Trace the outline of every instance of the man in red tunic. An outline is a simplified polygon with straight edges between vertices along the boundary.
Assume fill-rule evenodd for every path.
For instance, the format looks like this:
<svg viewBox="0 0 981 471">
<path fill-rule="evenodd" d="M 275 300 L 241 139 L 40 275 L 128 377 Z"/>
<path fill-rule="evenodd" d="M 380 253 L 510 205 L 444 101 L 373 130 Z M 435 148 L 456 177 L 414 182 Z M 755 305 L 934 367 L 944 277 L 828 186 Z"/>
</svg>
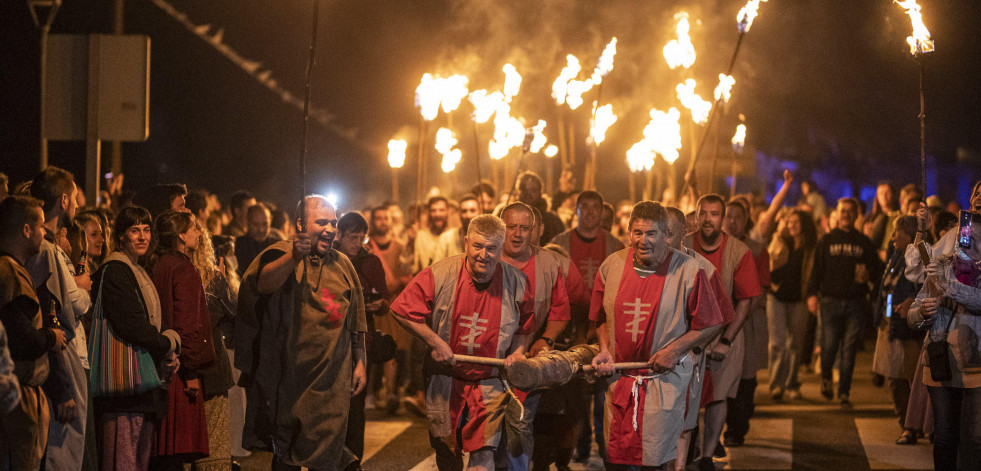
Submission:
<svg viewBox="0 0 981 471">
<path fill-rule="evenodd" d="M 598 268 L 608 256 L 624 248 L 624 244 L 609 232 L 600 227 L 604 200 L 598 192 L 587 190 L 579 194 L 576 199 L 577 226 L 554 237 L 551 242 L 566 250 L 580 272 L 587 295 L 592 292 L 593 284 Z M 577 460 L 585 460 L 589 454 L 590 433 L 595 433 L 596 442 L 599 447 L 599 452 L 602 457 L 605 449 L 601 439 L 603 435 L 600 409 L 603 402 L 604 389 L 600 388 L 593 393 L 593 425 L 590 424 L 588 405 L 581 416 L 582 436 L 578 447 Z M 592 341 L 586 338 L 588 309 L 574 309 L 572 313 L 576 339 L 583 342 Z"/>
<path fill-rule="evenodd" d="M 727 412 L 726 398 L 735 398 L 741 376 L 744 351 L 744 340 L 742 326 L 748 314 L 752 298 L 759 295 L 761 290 L 754 260 L 749 249 L 744 243 L 722 231 L 722 226 L 725 215 L 725 202 L 719 195 L 709 194 L 700 198 L 696 206 L 699 230 L 688 235 L 685 240 L 685 245 L 700 253 L 714 265 L 720 274 L 726 291 L 733 301 L 734 317 L 720 337 L 708 349 L 707 376 L 711 378 L 704 381 L 707 389 L 711 383 L 711 390 L 703 391 L 702 403 L 706 403 L 704 419 L 705 431 L 703 435 L 702 458 L 699 463 L 700 469 L 714 470 L 713 455 L 718 445 Z"/>
<path fill-rule="evenodd" d="M 704 345 L 721 330 L 723 319 L 705 273 L 693 258 L 668 246 L 668 214 L 659 203 L 644 201 L 634 207 L 630 220 L 631 247 L 611 255 L 600 268 L 595 281 L 589 319 L 596 325 L 600 350 L 592 362 L 600 376 L 609 376 L 605 412 L 608 470 L 627 470 L 636 466 L 662 467 L 675 458 L 678 440 L 683 430 L 690 382 L 694 367 L 690 353 L 695 347 Z M 649 368 L 615 371 L 614 362 L 647 362 Z"/>
<path fill-rule="evenodd" d="M 532 344 L 529 354 L 531 356 L 554 347 L 555 340 L 566 327 L 570 319 L 570 302 L 558 257 L 553 253 L 532 245 L 533 235 L 536 231 L 536 219 L 531 207 L 520 201 L 506 206 L 501 213 L 506 229 L 502 260 L 520 270 L 529 278 L 529 289 L 534 295 L 534 305 L 535 311 Z M 508 463 L 511 471 L 527 470 L 534 442 L 532 426 L 542 394 L 541 390 L 527 392 L 516 391 L 522 405 L 512 403 L 505 417 Z"/>
<path fill-rule="evenodd" d="M 423 341 L 432 351 L 426 361 L 426 407 L 430 425 L 430 442 L 437 454 L 437 465 L 441 471 L 462 469 L 462 452 L 470 452 L 469 470 L 488 470 L 494 468 L 494 451 L 499 442 L 504 414 L 510 398 L 496 368 L 454 361 L 456 354 L 502 359 L 506 358 L 505 364 L 524 358 L 534 332 L 535 323 L 534 294 L 529 285 L 528 277 L 516 268 L 500 261 L 505 235 L 504 222 L 491 215 L 481 215 L 471 221 L 465 241 L 466 253 L 444 259 L 421 271 L 402 292 L 391 307 L 397 321 L 408 331 Z"/>
</svg>

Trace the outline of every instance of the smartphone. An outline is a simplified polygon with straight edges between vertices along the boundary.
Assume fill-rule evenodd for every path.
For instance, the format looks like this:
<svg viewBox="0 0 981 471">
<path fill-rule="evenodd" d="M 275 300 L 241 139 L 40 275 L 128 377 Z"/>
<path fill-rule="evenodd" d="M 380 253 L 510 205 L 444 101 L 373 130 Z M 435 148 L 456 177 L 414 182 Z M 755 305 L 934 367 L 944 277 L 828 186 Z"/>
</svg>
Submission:
<svg viewBox="0 0 981 471">
<path fill-rule="evenodd" d="M 967 249 L 971 247 L 971 234 L 972 230 L 971 226 L 976 213 L 969 211 L 962 211 L 960 213 L 960 219 L 958 241 L 959 247 Z"/>
</svg>

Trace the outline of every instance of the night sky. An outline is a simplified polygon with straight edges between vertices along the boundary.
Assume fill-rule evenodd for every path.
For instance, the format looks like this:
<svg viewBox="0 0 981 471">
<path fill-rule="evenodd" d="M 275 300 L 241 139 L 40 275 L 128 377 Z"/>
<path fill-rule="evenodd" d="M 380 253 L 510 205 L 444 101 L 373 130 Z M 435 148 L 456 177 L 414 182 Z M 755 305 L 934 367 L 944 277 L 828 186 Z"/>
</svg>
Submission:
<svg viewBox="0 0 981 471">
<path fill-rule="evenodd" d="M 559 109 L 550 95 L 551 84 L 572 52 L 590 72 L 609 37 L 619 38 L 615 68 L 603 83 L 603 103 L 612 103 L 619 117 L 600 149 L 599 190 L 614 200 L 626 197 L 624 152 L 641 137 L 650 108 L 680 107 L 673 88 L 689 74 L 699 81 L 698 93 L 708 99 L 733 52 L 738 34 L 735 17 L 744 0 L 663 1 L 635 0 L 480 0 L 464 1 L 322 0 L 313 104 L 333 115 L 330 127 L 311 123 L 309 190 L 339 192 L 347 209 L 378 203 L 391 193 L 386 144 L 391 137 L 409 138 L 409 156 L 401 177 L 403 198 L 415 186 L 415 144 L 419 115 L 412 103 L 422 73 L 469 75 L 471 89 L 499 89 L 503 82 L 502 64 L 511 62 L 523 76 L 521 91 L 512 105 L 512 115 L 550 122 L 545 134 L 553 141 Z M 850 179 L 855 192 L 885 177 L 901 183 L 919 180 L 918 66 L 904 41 L 912 29 L 904 10 L 887 0 L 771 0 L 765 4 L 742 45 L 734 73 L 736 83 L 720 137 L 727 144 L 741 113 L 748 127 L 747 149 L 775 160 L 796 162 L 801 174 L 822 181 Z M 145 142 L 124 144 L 124 168 L 129 189 L 156 182 L 185 182 L 191 189 L 204 187 L 226 197 L 239 188 L 249 188 L 262 197 L 284 205 L 299 195 L 300 113 L 148 0 L 129 0 L 126 7 L 125 32 L 152 37 L 150 138 Z M 937 164 L 940 196 L 955 197 L 954 174 L 981 176 L 981 52 L 975 49 L 981 30 L 981 4 L 972 0 L 919 0 L 938 50 L 924 58 L 928 153 Z M 302 98 L 313 1 L 169 0 L 196 25 L 210 24 L 209 36 L 223 29 L 222 42 L 248 59 L 259 62 L 283 88 Z M 4 155 L 0 168 L 15 182 L 30 178 L 36 170 L 38 147 L 38 34 L 24 2 L 6 1 L 0 5 L 0 146 Z M 110 2 L 103 0 L 65 0 L 51 33 L 109 33 L 111 26 Z M 660 50 L 675 33 L 675 13 L 689 12 L 697 60 L 689 73 L 669 70 Z M 464 155 L 457 171 L 458 189 L 471 185 L 475 177 L 472 132 L 466 103 L 452 116 Z M 84 143 L 51 142 L 50 161 L 84 178 Z M 589 153 L 585 140 L 594 89 L 570 119 L 577 125 L 579 163 Z M 493 127 L 480 127 L 482 159 Z M 438 156 L 431 150 L 432 184 L 437 183 Z M 447 124 L 442 113 L 430 129 Z"/>
</svg>

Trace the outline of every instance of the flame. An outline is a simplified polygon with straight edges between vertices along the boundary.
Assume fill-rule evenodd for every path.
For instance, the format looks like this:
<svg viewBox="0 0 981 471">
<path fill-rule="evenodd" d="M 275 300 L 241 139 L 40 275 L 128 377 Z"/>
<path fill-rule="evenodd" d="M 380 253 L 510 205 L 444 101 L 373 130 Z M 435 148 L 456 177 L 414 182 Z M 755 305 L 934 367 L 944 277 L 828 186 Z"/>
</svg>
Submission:
<svg viewBox="0 0 981 471">
<path fill-rule="evenodd" d="M 502 69 L 505 74 L 505 80 L 503 89 L 505 98 L 509 102 L 519 92 L 522 79 L 521 75 L 520 75 L 512 64 L 509 63 L 504 65 Z"/>
<path fill-rule="evenodd" d="M 722 102 L 727 103 L 730 101 L 732 89 L 735 83 L 734 77 L 724 74 L 719 74 L 719 83 L 714 92 L 714 96 L 716 101 L 722 100 Z"/>
<path fill-rule="evenodd" d="M 388 142 L 389 155 L 388 153 L 388 161 L 391 168 L 401 168 L 404 164 L 406 156 L 407 142 L 404 140 L 399 140 L 393 139 Z"/>
<path fill-rule="evenodd" d="M 655 109 L 650 110 L 651 120 L 642 132 L 652 151 L 662 156 L 669 164 L 673 164 L 679 157 L 679 151 L 682 145 L 680 120 L 680 111 L 672 107 L 666 113 Z"/>
<path fill-rule="evenodd" d="M 471 92 L 468 99 L 474 107 L 474 111 L 471 116 L 474 121 L 478 123 L 486 123 L 499 107 L 505 104 L 506 97 L 499 91 L 488 94 L 486 90 L 481 89 Z"/>
<path fill-rule="evenodd" d="M 690 28 L 687 13 L 681 12 L 674 16 L 678 21 L 676 30 L 678 35 L 678 39 L 673 39 L 666 44 L 663 49 L 663 54 L 670 68 L 674 69 L 681 66 L 687 69 L 691 67 L 695 61 L 696 57 L 696 53 L 689 34 Z"/>
<path fill-rule="evenodd" d="M 547 142 L 547 138 L 543 132 L 547 123 L 543 120 L 539 120 L 536 126 L 532 127 L 533 137 L 529 151 L 533 153 L 541 152 Z"/>
<path fill-rule="evenodd" d="M 589 91 L 594 85 L 592 79 L 588 79 L 584 81 L 572 80 L 568 82 L 566 102 L 571 109 L 575 110 L 584 103 L 582 96 L 585 92 Z"/>
<path fill-rule="evenodd" d="M 420 109 L 420 112 L 425 121 L 432 121 L 438 115 L 441 99 L 441 79 L 435 78 L 430 73 L 425 73 L 422 78 L 420 83 L 416 90 L 415 99 L 415 106 Z"/>
<path fill-rule="evenodd" d="M 502 104 L 496 111 L 494 121 L 495 130 L 494 135 L 490 141 L 488 149 L 492 159 L 497 160 L 506 157 L 510 149 L 514 147 L 520 147 L 523 143 L 525 135 L 525 128 L 521 121 L 511 116 L 510 115 L 510 106 L 506 104 Z"/>
<path fill-rule="evenodd" d="M 767 0 L 748 0 L 745 6 L 741 9 L 737 15 L 737 22 L 740 33 L 744 34 L 749 31 L 755 18 L 758 14 L 759 3 L 769 1 Z"/>
<path fill-rule="evenodd" d="M 577 58 L 570 54 L 566 56 L 567 62 L 567 66 L 563 68 L 558 77 L 553 83 L 552 90 L 552 97 L 556 100 L 559 105 L 566 103 L 566 99 L 568 92 L 568 85 L 569 81 L 577 77 L 581 70 L 581 66 Z"/>
<path fill-rule="evenodd" d="M 626 153 L 628 165 L 629 169 L 633 172 L 638 172 L 652 169 L 655 161 L 655 154 L 648 139 L 644 139 L 634 144 Z"/>
<path fill-rule="evenodd" d="M 678 85 L 676 88 L 677 95 L 683 106 L 691 111 L 692 119 L 696 124 L 705 124 L 707 120 L 712 107 L 712 103 L 705 100 L 695 93 L 696 81 L 693 79 L 688 79 L 683 83 Z"/>
<path fill-rule="evenodd" d="M 553 145 L 548 145 L 544 150 L 543 152 L 546 158 L 551 158 L 555 157 L 558 153 L 559 150 L 557 146 Z"/>
<path fill-rule="evenodd" d="M 447 128 L 441 128 L 436 132 L 435 148 L 443 157 L 441 168 L 446 173 L 453 171 L 456 165 L 462 159 L 462 151 L 458 149 L 453 149 L 458 141 L 451 130 Z"/>
<path fill-rule="evenodd" d="M 746 137 L 746 126 L 743 124 L 739 124 L 736 129 L 735 134 L 731 141 L 732 143 L 733 149 L 737 154 L 741 154 L 743 150 Z"/>
<path fill-rule="evenodd" d="M 904 0 L 906 1 L 895 0 L 895 2 L 905 9 L 910 18 L 913 29 L 912 35 L 906 38 L 910 48 L 910 53 L 914 55 L 932 52 L 935 50 L 934 42 L 931 38 L 930 33 L 923 22 L 920 6 L 916 2 L 916 0 Z"/>
<path fill-rule="evenodd" d="M 445 113 L 449 113 L 457 109 L 462 101 L 468 94 L 468 77 L 461 75 L 454 75 L 448 78 L 443 79 L 440 85 L 441 90 L 441 102 L 442 108 Z"/>
<path fill-rule="evenodd" d="M 617 120 L 617 115 L 613 113 L 612 105 L 609 104 L 595 108 L 596 104 L 594 101 L 594 116 L 591 120 L 590 134 L 587 140 L 588 143 L 593 143 L 597 145 L 601 144 L 605 139 L 606 132 Z"/>
<path fill-rule="evenodd" d="M 604 77 L 612 71 L 614 66 L 614 59 L 616 52 L 617 37 L 613 37 L 607 45 L 599 59 L 590 80 L 597 84 L 601 83 Z"/>
</svg>

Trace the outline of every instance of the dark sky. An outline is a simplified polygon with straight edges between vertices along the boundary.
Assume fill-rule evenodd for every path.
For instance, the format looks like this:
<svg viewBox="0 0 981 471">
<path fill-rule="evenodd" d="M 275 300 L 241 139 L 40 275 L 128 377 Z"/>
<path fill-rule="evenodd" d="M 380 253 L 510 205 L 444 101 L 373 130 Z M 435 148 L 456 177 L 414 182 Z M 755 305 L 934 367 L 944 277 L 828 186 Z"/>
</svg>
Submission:
<svg viewBox="0 0 981 471">
<path fill-rule="evenodd" d="M 313 105 L 330 111 L 335 129 L 347 130 L 347 137 L 315 123 L 310 128 L 310 190 L 336 190 L 352 205 L 377 203 L 389 194 L 385 144 L 395 135 L 410 139 L 409 157 L 401 179 L 404 196 L 415 183 L 415 138 L 419 115 L 413 105 L 414 90 L 424 72 L 469 75 L 472 88 L 500 89 L 504 79 L 499 67 L 511 61 L 525 78 L 511 114 L 551 123 L 545 132 L 554 141 L 558 111 L 549 91 L 569 52 L 578 56 L 585 69 L 591 69 L 610 36 L 619 37 L 615 68 L 604 83 L 603 96 L 620 117 L 600 149 L 600 189 L 613 199 L 626 197 L 624 152 L 640 138 L 650 108 L 677 107 L 673 89 L 685 74 L 667 69 L 660 50 L 674 34 L 675 13 L 686 10 L 694 21 L 691 35 L 699 56 L 691 71 L 703 97 L 709 97 L 736 44 L 736 15 L 743 0 L 662 1 L 634 0 L 470 0 L 464 1 L 322 0 L 318 62 L 313 89 Z M 816 168 L 852 178 L 858 186 L 886 177 L 901 181 L 919 181 L 918 67 L 904 41 L 912 28 L 903 10 L 888 0 L 773 0 L 761 6 L 760 14 L 743 43 L 735 69 L 736 85 L 722 133 L 727 142 L 741 113 L 749 127 L 748 148 L 772 157 L 798 162 L 804 174 Z M 298 195 L 301 114 L 148 0 L 129 0 L 126 12 L 126 33 L 148 34 L 152 40 L 150 139 L 145 142 L 124 144 L 125 170 L 130 187 L 161 181 L 178 181 L 227 195 L 239 188 L 250 188 L 261 196 L 284 204 Z M 924 60 L 929 152 L 943 169 L 959 160 L 974 164 L 960 173 L 978 172 L 977 153 L 981 148 L 981 54 L 974 48 L 981 33 L 981 5 L 971 0 L 920 0 L 938 49 Z M 285 89 L 301 97 L 311 22 L 311 1 L 171 0 L 193 23 L 223 30 L 223 42 L 246 58 L 260 62 Z M 23 2 L 1 2 L 0 17 L 0 142 L 4 157 L 0 167 L 14 182 L 32 177 L 37 161 L 37 32 Z M 110 3 L 105 0 L 66 0 L 53 26 L 53 33 L 104 33 L 110 30 Z M 464 155 L 457 172 L 461 188 L 474 180 L 472 133 L 466 104 L 453 116 Z M 51 162 L 84 174 L 84 144 L 51 142 Z M 570 116 L 584 139 L 588 124 L 588 104 Z M 580 138 L 578 155 L 587 155 L 586 143 Z M 481 129 L 481 140 L 493 133 L 489 125 Z M 432 168 L 439 170 L 437 156 L 431 151 Z"/>
</svg>

